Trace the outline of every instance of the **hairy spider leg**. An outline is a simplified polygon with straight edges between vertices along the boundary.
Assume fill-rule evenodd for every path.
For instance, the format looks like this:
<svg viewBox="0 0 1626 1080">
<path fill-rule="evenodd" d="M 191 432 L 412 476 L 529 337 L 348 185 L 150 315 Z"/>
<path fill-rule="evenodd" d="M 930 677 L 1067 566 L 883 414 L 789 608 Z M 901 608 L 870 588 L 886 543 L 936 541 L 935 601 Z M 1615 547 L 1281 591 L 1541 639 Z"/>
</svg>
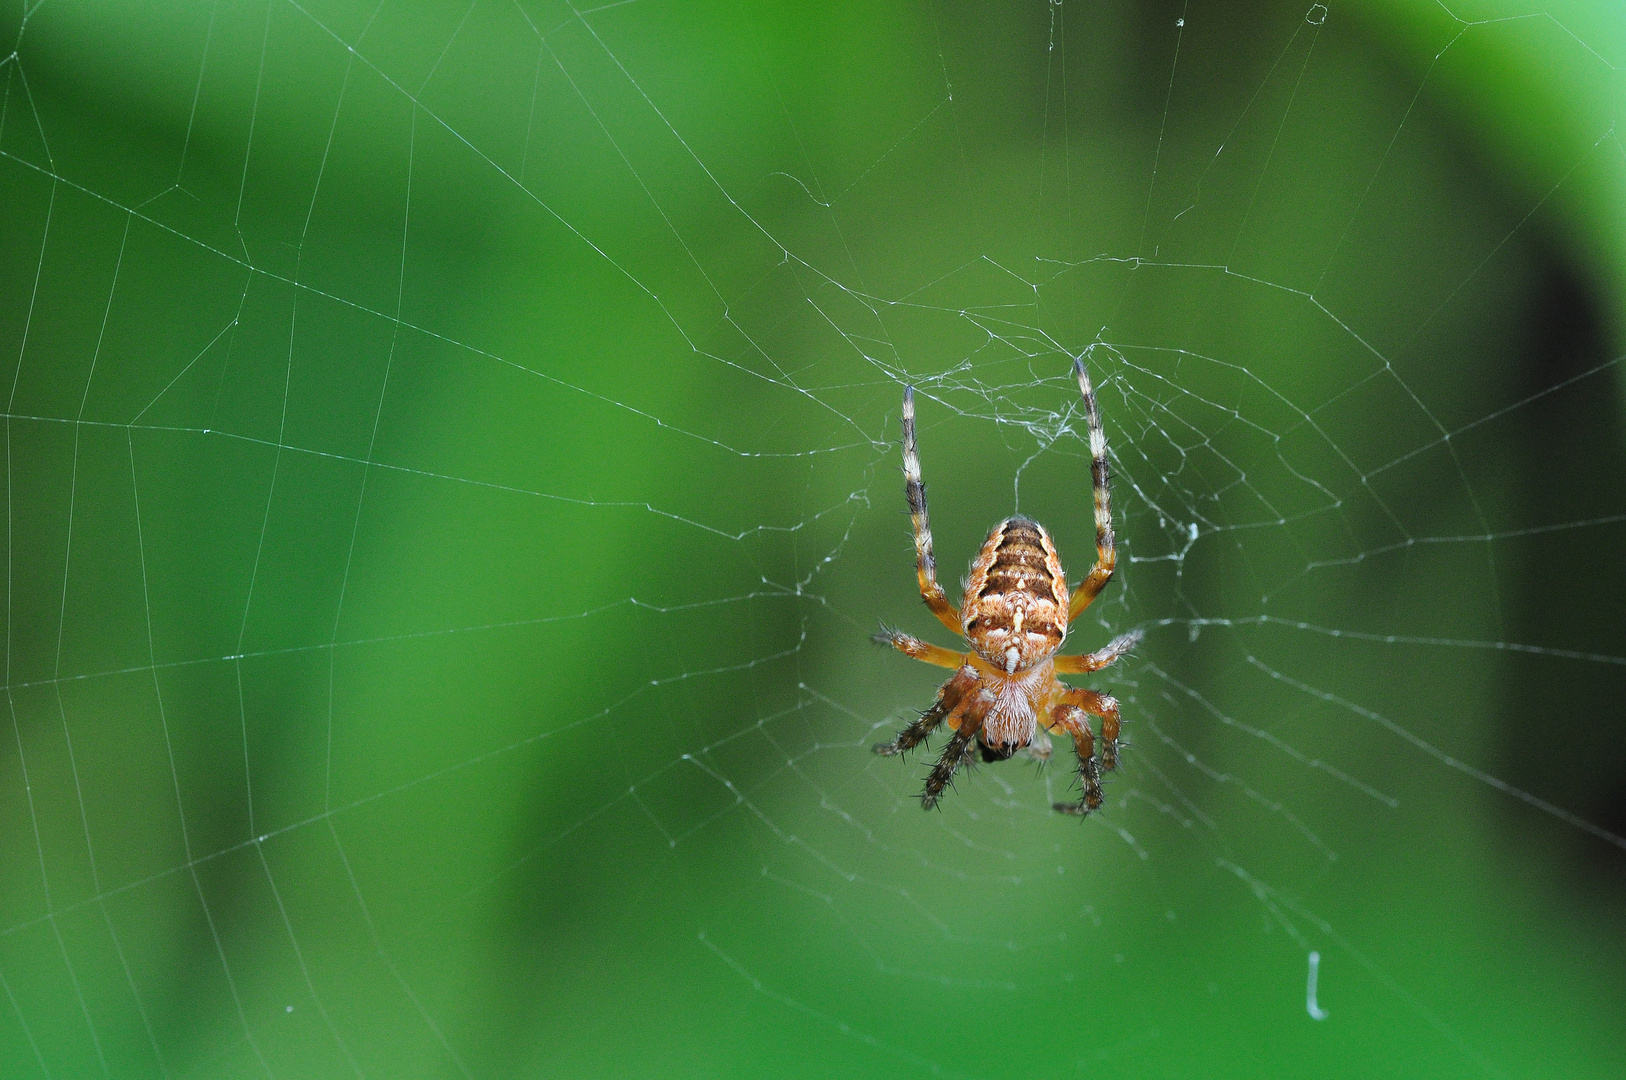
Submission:
<svg viewBox="0 0 1626 1080">
<path fill-rule="evenodd" d="M 977 734 L 981 731 L 984 720 L 996 701 L 996 696 L 992 690 L 985 687 L 976 692 L 961 718 L 958 728 L 935 767 L 928 776 L 921 798 L 923 809 L 935 808 L 939 797 L 961 765 L 971 758 Z"/>
<path fill-rule="evenodd" d="M 890 756 L 902 753 L 922 743 L 939 724 L 962 704 L 967 694 L 978 681 L 978 672 L 967 664 L 940 687 L 936 701 L 921 717 L 909 725 L 892 742 L 876 744 L 873 749 L 876 754 Z"/>
<path fill-rule="evenodd" d="M 1062 703 L 1076 706 L 1087 713 L 1101 718 L 1102 766 L 1104 770 L 1115 770 L 1118 762 L 1120 727 L 1120 713 L 1118 701 L 1111 696 L 1087 689 L 1065 689 L 1055 700 Z"/>
<path fill-rule="evenodd" d="M 1073 367 L 1084 400 L 1091 456 L 1091 469 L 1096 535 L 1097 561 L 1091 571 L 1072 594 L 1068 611 L 1068 624 L 1077 619 L 1109 582 L 1115 571 L 1117 561 L 1109 495 L 1109 471 L 1105 438 L 1096 397 L 1082 358 L 1077 358 Z"/>
<path fill-rule="evenodd" d="M 928 643 L 912 636 L 883 626 L 872 638 L 878 643 L 894 647 L 912 658 L 937 666 L 947 668 L 957 668 L 965 662 L 966 654 Z"/>
<path fill-rule="evenodd" d="M 905 386 L 902 410 L 903 442 L 903 464 L 906 482 L 906 495 L 910 511 L 917 556 L 917 575 L 920 592 L 929 609 L 944 625 L 957 634 L 962 632 L 959 612 L 949 600 L 937 579 L 932 537 L 929 522 L 925 489 L 922 479 L 916 439 L 914 394 L 912 386 Z"/>
<path fill-rule="evenodd" d="M 1111 664 L 1135 647 L 1142 639 L 1142 632 L 1138 629 L 1119 636 L 1102 649 L 1090 654 L 1058 656 L 1054 658 L 1055 670 L 1058 674 L 1088 674 L 1099 670 Z"/>
<path fill-rule="evenodd" d="M 1085 815 L 1099 808 L 1104 800 L 1100 783 L 1101 767 L 1094 754 L 1094 735 L 1089 726 L 1083 708 L 1065 700 L 1053 708 L 1049 725 L 1052 730 L 1070 735 L 1074 741 L 1078 763 L 1078 776 L 1082 789 L 1082 799 L 1077 802 L 1059 802 L 1052 804 L 1055 810 L 1063 813 Z"/>
</svg>

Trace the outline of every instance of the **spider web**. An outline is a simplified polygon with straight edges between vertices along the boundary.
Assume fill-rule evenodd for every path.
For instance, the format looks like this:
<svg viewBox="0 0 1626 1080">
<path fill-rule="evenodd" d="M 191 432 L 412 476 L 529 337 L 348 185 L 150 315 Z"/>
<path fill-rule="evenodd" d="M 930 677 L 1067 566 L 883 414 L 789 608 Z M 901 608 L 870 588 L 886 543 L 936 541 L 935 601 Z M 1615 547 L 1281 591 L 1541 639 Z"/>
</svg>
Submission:
<svg viewBox="0 0 1626 1080">
<path fill-rule="evenodd" d="M 487 0 L 410 13 L 404 5 L 227 0 L 150 11 L 53 1 L 9 10 L 0 123 L 7 477 L 7 686 L 0 1038 L 6 1076 L 1119 1075 L 1259 1074 L 1605 1075 L 1621 1041 L 1619 910 L 1564 885 L 1577 860 L 1620 865 L 1620 825 L 1543 758 L 1576 764 L 1535 688 L 1580 708 L 1618 690 L 1625 661 L 1602 578 L 1626 520 L 1618 489 L 1542 482 L 1558 451 L 1605 466 L 1618 455 L 1618 363 L 1607 348 L 1544 360 L 1536 305 L 1559 266 L 1609 267 L 1614 240 L 1575 229 L 1619 190 L 1619 25 L 1568 5 L 1202 7 L 1197 5 L 710 9 L 640 0 L 589 7 Z M 1123 700 L 1128 746 L 1103 812 L 1079 823 L 1049 809 L 1072 794 L 1068 755 L 973 768 L 930 816 L 914 804 L 924 766 L 868 753 L 931 699 L 935 673 L 867 642 L 880 619 L 943 642 L 916 596 L 896 445 L 901 385 L 917 386 L 922 455 L 944 579 L 1015 508 L 1049 526 L 1076 581 L 1090 560 L 1088 455 L 1070 362 L 1081 355 L 1097 381 L 1114 465 L 1120 577 L 1072 631 L 1076 652 L 1138 627 L 1144 645 L 1091 683 Z M 1481 111 L 1487 85 L 1526 102 Z"/>
</svg>

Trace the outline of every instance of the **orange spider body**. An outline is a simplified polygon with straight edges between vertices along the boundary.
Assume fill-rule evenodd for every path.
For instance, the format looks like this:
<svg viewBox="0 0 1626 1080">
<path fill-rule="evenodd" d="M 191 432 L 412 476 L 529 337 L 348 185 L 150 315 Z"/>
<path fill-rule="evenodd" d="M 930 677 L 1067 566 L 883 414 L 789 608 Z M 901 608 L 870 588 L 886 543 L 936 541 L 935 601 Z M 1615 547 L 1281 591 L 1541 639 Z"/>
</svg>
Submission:
<svg viewBox="0 0 1626 1080">
<path fill-rule="evenodd" d="M 1083 800 L 1054 805 L 1061 812 L 1084 814 L 1101 806 L 1100 771 L 1116 768 L 1120 720 L 1117 702 L 1111 696 L 1062 684 L 1056 675 L 1091 673 L 1113 662 L 1139 642 L 1138 632 L 1123 635 L 1092 655 L 1057 656 L 1071 623 L 1103 589 L 1117 567 L 1110 508 L 1105 440 L 1093 390 L 1081 361 L 1074 363 L 1089 425 L 1097 548 L 1097 562 L 1079 588 L 1070 594 L 1056 547 L 1044 527 L 1023 516 L 1008 517 L 994 528 L 973 563 L 960 609 L 950 604 L 936 578 L 935 559 L 916 444 L 912 388 L 906 388 L 904 400 L 904 470 L 917 550 L 917 571 L 922 599 L 944 625 L 961 634 L 972 647 L 966 655 L 884 628 L 876 639 L 920 660 L 957 671 L 941 688 L 933 706 L 894 740 L 874 748 L 883 755 L 899 754 L 924 741 L 938 724 L 945 722 L 956 733 L 926 783 L 922 804 L 931 808 L 976 744 L 985 762 L 1003 760 L 1028 747 L 1036 756 L 1049 757 L 1049 741 L 1038 729 L 1071 736 L 1077 750 Z M 1086 714 L 1102 717 L 1103 757 L 1097 761 Z"/>
<path fill-rule="evenodd" d="M 1056 691 L 1066 689 L 1057 682 L 1051 658 L 1065 641 L 1067 587 L 1059 556 L 1047 532 L 1036 522 L 1014 516 L 996 526 L 974 561 L 962 604 L 962 633 L 974 649 L 968 660 L 979 672 L 979 682 L 993 691 L 996 699 L 983 722 L 982 742 L 999 754 L 1030 746 L 1035 737 L 1039 715 L 1047 712 Z"/>
</svg>

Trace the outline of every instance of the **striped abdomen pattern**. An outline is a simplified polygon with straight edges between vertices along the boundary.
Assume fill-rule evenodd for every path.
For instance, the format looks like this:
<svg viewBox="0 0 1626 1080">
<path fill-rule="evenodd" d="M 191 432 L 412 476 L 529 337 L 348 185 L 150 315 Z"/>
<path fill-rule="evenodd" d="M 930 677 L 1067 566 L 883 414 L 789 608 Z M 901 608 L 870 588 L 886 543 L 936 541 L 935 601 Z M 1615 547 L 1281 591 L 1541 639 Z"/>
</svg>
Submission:
<svg viewBox="0 0 1626 1080">
<path fill-rule="evenodd" d="M 977 653 L 994 668 L 1009 674 L 1026 669 L 1056 653 L 1065 639 L 1069 593 L 1057 550 L 1047 532 L 1038 523 L 1019 516 L 1006 519 L 994 528 L 973 564 L 961 610 L 963 632 Z"/>
</svg>

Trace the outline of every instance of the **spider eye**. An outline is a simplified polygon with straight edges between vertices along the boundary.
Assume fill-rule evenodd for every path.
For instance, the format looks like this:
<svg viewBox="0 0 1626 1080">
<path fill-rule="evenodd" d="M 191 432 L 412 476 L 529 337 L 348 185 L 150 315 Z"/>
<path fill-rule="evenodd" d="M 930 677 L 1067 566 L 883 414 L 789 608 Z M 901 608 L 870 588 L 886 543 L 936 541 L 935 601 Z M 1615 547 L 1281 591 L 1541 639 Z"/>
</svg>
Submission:
<svg viewBox="0 0 1626 1080">
<path fill-rule="evenodd" d="M 979 622 L 979 618 L 973 618 L 965 624 L 965 632 L 969 634 L 975 631 Z"/>
</svg>

